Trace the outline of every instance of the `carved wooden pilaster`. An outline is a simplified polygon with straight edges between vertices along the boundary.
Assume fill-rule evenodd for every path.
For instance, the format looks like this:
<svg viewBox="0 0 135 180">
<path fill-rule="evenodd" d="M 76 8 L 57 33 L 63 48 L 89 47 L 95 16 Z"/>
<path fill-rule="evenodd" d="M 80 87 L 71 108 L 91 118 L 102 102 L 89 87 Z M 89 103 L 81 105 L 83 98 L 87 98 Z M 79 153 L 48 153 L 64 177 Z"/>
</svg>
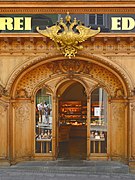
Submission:
<svg viewBox="0 0 135 180">
<path fill-rule="evenodd" d="M 109 96 L 108 95 L 107 102 L 107 107 L 106 105 L 107 111 L 107 155 L 108 161 L 111 157 L 111 126 L 112 128 L 111 123 L 111 101 Z"/>
<path fill-rule="evenodd" d="M 111 111 L 110 128 L 110 153 L 113 159 L 114 158 L 120 159 L 124 160 L 127 159 L 127 111 L 128 105 L 127 107 L 127 102 L 124 102 L 124 100 L 115 100 L 111 101 Z"/>
<path fill-rule="evenodd" d="M 0 143 L 0 161 L 3 160 L 8 159 L 8 132 L 9 134 L 8 129 L 8 107 L 6 103 L 0 101 L 0 140 L 1 138 Z"/>
<path fill-rule="evenodd" d="M 90 148 L 91 150 L 90 145 L 90 124 L 91 110 L 90 112 L 91 108 L 91 102 L 90 95 L 91 94 L 87 95 L 87 159 L 90 159 Z"/>
<path fill-rule="evenodd" d="M 129 119 L 129 159 L 130 161 L 134 161 L 135 163 L 135 130 L 134 132 L 135 128 L 135 101 L 134 96 L 133 98 L 130 102 L 129 107 L 129 116 L 130 114 Z"/>
<path fill-rule="evenodd" d="M 31 124 L 33 119 L 32 120 L 31 111 L 31 100 L 15 100 L 13 103 L 13 120 L 12 133 L 13 138 L 12 140 L 13 146 L 13 150 L 12 157 L 13 161 L 19 159 L 19 158 L 23 158 L 27 157 L 27 158 L 32 156 L 32 142 L 33 144 L 32 134 L 34 134 L 34 132 L 32 132 Z"/>
<path fill-rule="evenodd" d="M 55 94 L 53 97 L 52 95 L 52 153 L 54 154 L 52 154 L 54 158 L 56 157 L 58 152 L 57 153 L 58 149 L 58 137 L 57 139 L 58 131 L 58 107 L 57 98 Z"/>
</svg>

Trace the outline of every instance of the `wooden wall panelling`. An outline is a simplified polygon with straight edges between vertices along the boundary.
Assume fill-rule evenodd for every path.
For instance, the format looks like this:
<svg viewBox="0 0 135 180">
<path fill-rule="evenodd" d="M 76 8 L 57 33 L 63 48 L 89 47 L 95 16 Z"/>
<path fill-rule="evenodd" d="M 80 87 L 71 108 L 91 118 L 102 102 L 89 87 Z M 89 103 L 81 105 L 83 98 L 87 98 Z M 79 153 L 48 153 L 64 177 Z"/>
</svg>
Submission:
<svg viewBox="0 0 135 180">
<path fill-rule="evenodd" d="M 129 151 L 129 157 L 131 161 L 131 162 L 135 160 L 135 101 L 133 97 L 133 101 L 132 99 L 129 106 L 130 110 L 130 117 L 129 132 L 130 130 L 129 137 L 130 148 Z"/>
<path fill-rule="evenodd" d="M 127 150 L 124 148 L 127 147 L 127 143 L 126 130 L 127 130 L 126 123 L 126 110 L 127 106 L 124 104 L 126 103 L 121 101 L 121 102 L 117 100 L 113 100 L 113 102 L 111 102 L 111 133 L 111 143 L 110 141 L 111 149 L 111 153 L 112 159 L 116 159 L 125 160 L 127 157 L 127 153 L 126 155 Z"/>
<path fill-rule="evenodd" d="M 31 121 L 33 120 L 31 116 L 31 101 L 29 100 L 16 100 L 16 102 L 14 102 L 13 111 L 13 121 L 14 125 L 13 127 L 14 135 L 13 133 L 14 139 L 14 148 L 13 159 L 18 160 L 24 158 L 24 159 L 32 156 L 31 147 L 32 147 L 31 143 L 33 142 L 31 138 L 32 130 L 31 125 Z"/>
<path fill-rule="evenodd" d="M 2 161 L 4 164 L 7 160 L 7 163 L 9 159 L 8 144 L 9 141 L 8 136 L 9 135 L 8 128 L 8 106 L 5 102 L 1 101 L 0 102 L 0 165 Z"/>
</svg>

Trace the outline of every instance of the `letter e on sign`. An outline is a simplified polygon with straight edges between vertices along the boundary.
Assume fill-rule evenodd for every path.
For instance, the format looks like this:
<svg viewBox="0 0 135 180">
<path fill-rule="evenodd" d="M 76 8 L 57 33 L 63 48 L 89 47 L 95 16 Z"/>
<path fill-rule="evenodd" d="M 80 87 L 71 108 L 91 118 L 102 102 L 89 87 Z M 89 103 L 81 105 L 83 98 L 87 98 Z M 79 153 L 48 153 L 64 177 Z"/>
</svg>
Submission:
<svg viewBox="0 0 135 180">
<path fill-rule="evenodd" d="M 121 17 L 112 17 L 111 19 L 112 23 L 111 30 L 121 30 Z"/>
</svg>

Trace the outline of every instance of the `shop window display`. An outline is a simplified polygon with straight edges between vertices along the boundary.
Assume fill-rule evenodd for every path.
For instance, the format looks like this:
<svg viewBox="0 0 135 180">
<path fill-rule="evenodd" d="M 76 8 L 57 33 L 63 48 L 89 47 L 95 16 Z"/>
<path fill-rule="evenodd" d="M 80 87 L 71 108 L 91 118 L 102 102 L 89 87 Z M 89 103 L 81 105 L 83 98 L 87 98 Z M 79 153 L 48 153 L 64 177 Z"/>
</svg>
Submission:
<svg viewBox="0 0 135 180">
<path fill-rule="evenodd" d="M 52 151 L 52 100 L 51 95 L 47 89 L 45 88 L 43 88 L 39 90 L 36 95 L 36 114 L 35 131 L 35 153 L 51 153 Z"/>
<path fill-rule="evenodd" d="M 107 94 L 105 90 L 101 88 L 98 88 L 92 92 L 91 101 L 91 130 L 90 134 L 91 140 L 91 153 L 107 153 Z"/>
</svg>

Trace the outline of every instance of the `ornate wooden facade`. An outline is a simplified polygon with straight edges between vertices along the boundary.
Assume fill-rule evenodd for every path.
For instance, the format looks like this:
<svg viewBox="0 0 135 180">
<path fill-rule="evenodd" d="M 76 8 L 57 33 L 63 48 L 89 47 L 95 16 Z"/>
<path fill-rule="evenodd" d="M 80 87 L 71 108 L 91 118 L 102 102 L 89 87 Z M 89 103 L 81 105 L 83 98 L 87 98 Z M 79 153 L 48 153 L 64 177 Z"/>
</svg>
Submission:
<svg viewBox="0 0 135 180">
<path fill-rule="evenodd" d="M 93 38 L 91 38 L 84 43 L 83 44 L 84 48 L 82 51 L 78 51 L 78 55 L 71 59 L 62 56 L 54 45 L 54 43 L 38 34 L 5 34 L 0 33 L 0 65 L 1 63 L 0 72 L 0 119 L 1 123 L 0 130 L 1 143 L 0 152 L 0 163 L 6 162 L 13 163 L 24 160 L 39 159 L 57 159 L 58 135 L 57 129 L 58 127 L 58 105 L 57 92 L 61 84 L 70 80 L 76 81 L 80 83 L 84 86 L 87 96 L 87 160 L 94 158 L 98 159 L 102 158 L 125 161 L 129 163 L 129 165 L 135 165 L 135 134 L 134 130 L 135 126 L 135 93 L 134 89 L 135 77 L 134 73 L 135 39 L 135 34 L 108 34 L 102 33 Z M 68 11 L 72 13 L 126 13 L 134 13 L 134 3 L 121 3 L 116 2 L 115 6 L 111 3 L 105 3 L 105 5 L 101 2 L 94 3 L 84 2 L 86 3 L 78 2 L 65 3 L 59 2 L 58 3 L 50 2 L 29 3 L 21 3 L 21 10 L 20 7 L 20 3 L 2 3 L 1 5 L 0 12 L 4 14 L 33 13 L 64 13 Z M 109 121 L 108 126 L 108 151 L 106 157 L 100 157 L 92 156 L 90 152 L 90 104 L 91 92 L 97 87 L 102 87 L 108 92 L 108 117 Z M 41 87 L 45 87 L 49 89 L 53 98 L 53 120 L 54 118 L 52 137 L 52 153 L 44 155 L 42 154 L 37 156 L 34 151 L 34 146 L 35 100 L 35 94 Z"/>
</svg>

